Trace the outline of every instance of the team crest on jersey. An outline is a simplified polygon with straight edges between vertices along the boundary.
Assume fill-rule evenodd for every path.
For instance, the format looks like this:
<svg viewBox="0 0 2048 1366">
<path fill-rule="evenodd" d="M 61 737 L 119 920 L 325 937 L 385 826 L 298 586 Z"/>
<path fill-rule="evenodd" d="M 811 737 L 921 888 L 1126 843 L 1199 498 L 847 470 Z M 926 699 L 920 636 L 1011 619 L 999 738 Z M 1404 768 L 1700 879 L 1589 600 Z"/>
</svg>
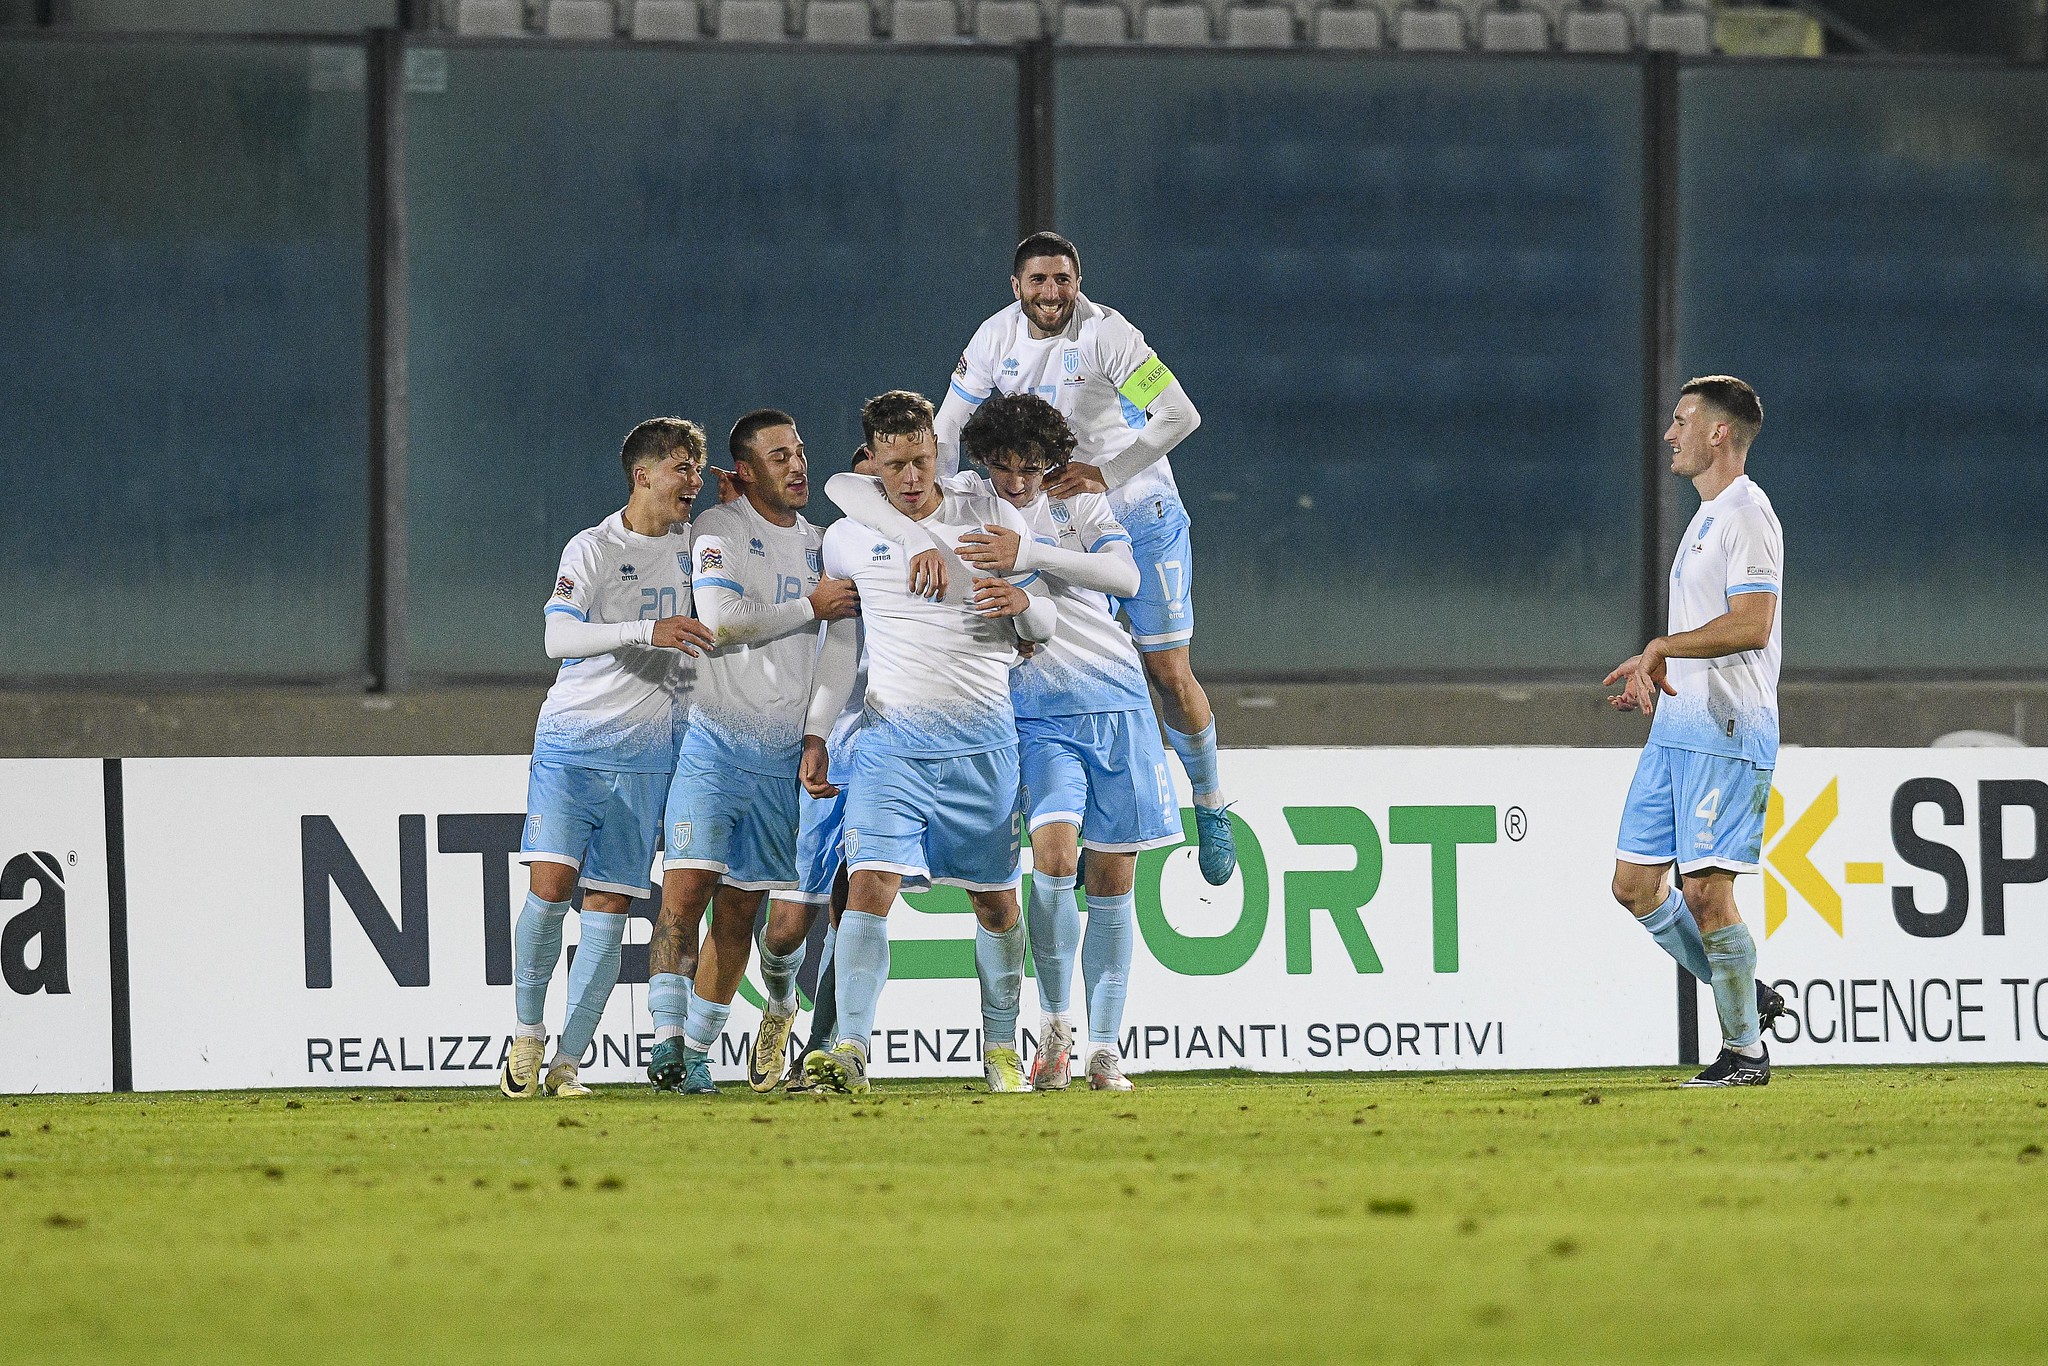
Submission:
<svg viewBox="0 0 2048 1366">
<path fill-rule="evenodd" d="M 1710 515 L 1702 523 L 1699 534 L 1700 539 L 1704 539 L 1714 523 L 1715 517 Z"/>
<path fill-rule="evenodd" d="M 813 575 L 822 575 L 822 554 L 820 548 L 811 548 L 806 551 L 806 566 Z"/>
<path fill-rule="evenodd" d="M 1051 500 L 1049 504 L 1050 516 L 1055 523 L 1064 526 L 1070 521 L 1070 514 L 1064 500 Z"/>
<path fill-rule="evenodd" d="M 1063 368 L 1065 373 L 1070 376 L 1076 375 L 1080 369 L 1080 352 L 1078 348 L 1065 348 L 1063 355 Z"/>
<path fill-rule="evenodd" d="M 527 816 L 527 842 L 529 846 L 537 844 L 541 836 L 542 826 L 542 817 L 537 814 Z"/>
<path fill-rule="evenodd" d="M 749 545 L 750 553 L 757 556 L 765 556 L 765 548 L 762 541 L 757 538 L 750 538 Z"/>
<path fill-rule="evenodd" d="M 633 564 L 627 563 L 619 566 L 620 580 L 627 582 L 637 582 L 637 569 Z"/>
<path fill-rule="evenodd" d="M 723 565 L 722 553 L 718 548 L 707 546 L 701 550 L 699 558 L 700 570 L 722 569 Z"/>
<path fill-rule="evenodd" d="M 566 599 L 573 597 L 575 583 L 569 576 L 563 575 L 558 578 L 555 588 L 555 597 Z"/>
<path fill-rule="evenodd" d="M 847 828 L 843 836 L 843 849 L 844 855 L 849 861 L 858 856 L 859 848 L 859 836 L 857 830 Z"/>
<path fill-rule="evenodd" d="M 671 843 L 676 852 L 680 853 L 689 850 L 693 835 L 693 824 L 690 820 L 675 821 L 672 826 Z"/>
</svg>

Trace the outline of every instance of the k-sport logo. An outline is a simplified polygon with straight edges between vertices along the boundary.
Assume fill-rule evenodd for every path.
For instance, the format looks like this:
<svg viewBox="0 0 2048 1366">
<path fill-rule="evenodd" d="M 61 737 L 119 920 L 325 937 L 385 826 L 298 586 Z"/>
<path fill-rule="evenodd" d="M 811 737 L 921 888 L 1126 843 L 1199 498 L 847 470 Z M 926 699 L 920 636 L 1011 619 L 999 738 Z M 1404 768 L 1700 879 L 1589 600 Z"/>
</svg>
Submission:
<svg viewBox="0 0 2048 1366">
<path fill-rule="evenodd" d="M 65 878 L 59 859 L 47 850 L 17 853 L 0 870 L 0 978 L 15 995 L 69 994 Z"/>
<path fill-rule="evenodd" d="M 1904 780 L 1893 792 L 1889 810 L 1891 852 L 1905 865 L 1937 875 L 1942 885 L 1938 901 L 1903 881 L 1889 885 L 1892 918 L 1903 932 L 1919 938 L 1946 938 L 1965 928 L 1973 906 L 1980 911 L 1983 935 L 2005 935 L 2007 890 L 2012 886 L 2048 882 L 2048 782 L 2031 779 L 1989 779 L 1976 782 L 1973 803 L 1960 785 L 1942 778 L 1918 777 Z M 1846 900 L 1832 873 L 1839 866 L 1842 887 L 1888 886 L 1890 863 L 1867 848 L 1847 850 L 1867 857 L 1822 862 L 1817 849 L 1840 817 L 1838 779 L 1832 777 L 1793 819 L 1784 792 L 1772 789 L 1766 810 L 1764 863 L 1765 929 L 1767 937 L 1780 929 L 1790 916 L 1793 893 L 1838 936 L 1847 938 L 1845 911 L 1859 906 Z M 2008 811 L 2030 811 L 2034 830 L 2029 852 L 2020 855 L 2007 840 Z M 1976 840 L 1947 835 L 1946 829 L 1964 827 L 1974 805 Z"/>
</svg>

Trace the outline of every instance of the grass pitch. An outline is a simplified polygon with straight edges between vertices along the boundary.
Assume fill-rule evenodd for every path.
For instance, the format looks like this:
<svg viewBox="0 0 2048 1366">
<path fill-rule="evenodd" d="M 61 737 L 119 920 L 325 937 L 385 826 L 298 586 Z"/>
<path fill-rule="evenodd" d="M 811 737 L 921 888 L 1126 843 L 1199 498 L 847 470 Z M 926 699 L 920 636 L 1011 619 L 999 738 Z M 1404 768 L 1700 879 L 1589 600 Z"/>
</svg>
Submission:
<svg viewBox="0 0 2048 1366">
<path fill-rule="evenodd" d="M 566 1361 L 658 1360 L 1059 1361 L 2040 1359 L 2048 1350 L 2048 1071 L 2028 1067 L 1785 1070 L 1767 1091 L 1676 1091 L 1672 1071 L 1288 1077 L 1142 1076 L 1138 1093 L 987 1096 L 960 1083 L 881 1084 L 870 1099 L 677 1098 L 613 1087 L 586 1101 L 507 1101 L 483 1091 L 323 1091 L 6 1100 L 0 1103 L 0 1358 L 21 1360 Z"/>
</svg>

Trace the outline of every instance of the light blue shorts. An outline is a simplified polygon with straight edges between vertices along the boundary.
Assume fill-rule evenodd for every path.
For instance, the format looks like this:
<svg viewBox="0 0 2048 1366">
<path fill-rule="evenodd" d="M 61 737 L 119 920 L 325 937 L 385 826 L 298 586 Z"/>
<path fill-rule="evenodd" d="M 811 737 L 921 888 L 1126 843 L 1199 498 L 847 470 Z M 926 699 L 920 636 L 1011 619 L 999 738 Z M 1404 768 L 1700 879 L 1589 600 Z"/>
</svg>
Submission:
<svg viewBox="0 0 2048 1366">
<path fill-rule="evenodd" d="M 1180 503 L 1171 497 L 1155 494 L 1127 507 L 1122 517 L 1142 579 L 1136 596 L 1117 600 L 1129 622 L 1133 639 L 1141 653 L 1184 647 L 1190 644 L 1196 623 L 1192 593 L 1193 568 L 1188 516 Z"/>
<path fill-rule="evenodd" d="M 1017 748 L 1007 748 L 949 758 L 916 758 L 858 750 L 846 805 L 843 849 L 849 870 L 878 869 L 982 892 L 1014 888 L 1020 884 L 1021 817 L 1018 810 L 1019 765 Z"/>
<path fill-rule="evenodd" d="M 538 760 L 530 765 L 527 811 L 519 862 L 556 862 L 579 869 L 579 887 L 637 897 L 648 895 L 652 888 L 651 871 L 660 836 L 659 808 L 670 778 L 664 773 L 607 771 Z"/>
<path fill-rule="evenodd" d="M 750 891 L 795 888 L 799 787 L 796 779 L 761 775 L 698 752 L 686 741 L 668 792 L 665 816 L 664 869 L 696 868 L 718 871 L 724 884 Z"/>
<path fill-rule="evenodd" d="M 1024 800 L 1031 832 L 1054 822 L 1079 826 L 1084 847 L 1108 853 L 1127 853 L 1183 843 L 1181 815 L 1156 723 L 1149 709 L 1018 720 Z"/>
<path fill-rule="evenodd" d="M 842 785 L 837 796 L 824 799 L 815 798 L 804 792 L 800 798 L 801 812 L 797 843 L 798 888 L 777 899 L 813 905 L 829 904 L 833 884 L 844 860 L 841 844 L 848 789 Z"/>
<path fill-rule="evenodd" d="M 1653 743 L 1643 749 L 1623 812 L 1616 856 L 1622 861 L 1644 865 L 1677 864 L 1680 874 L 1719 869 L 1739 874 L 1758 871 L 1772 771 L 1739 758 L 1697 752 Z"/>
</svg>

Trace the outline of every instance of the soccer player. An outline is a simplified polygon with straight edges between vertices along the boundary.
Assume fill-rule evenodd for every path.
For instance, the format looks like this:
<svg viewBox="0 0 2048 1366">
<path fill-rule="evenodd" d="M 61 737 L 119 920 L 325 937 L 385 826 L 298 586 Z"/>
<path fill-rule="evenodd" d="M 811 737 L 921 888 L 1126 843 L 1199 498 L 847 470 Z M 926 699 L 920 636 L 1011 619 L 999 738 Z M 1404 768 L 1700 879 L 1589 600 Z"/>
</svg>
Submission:
<svg viewBox="0 0 2048 1366">
<path fill-rule="evenodd" d="M 765 1006 L 749 1065 L 749 1085 L 757 1092 L 771 1091 L 779 1082 L 793 1093 L 807 1092 L 800 1055 L 793 1062 L 784 1058 L 796 1012 L 796 980 L 804 961 L 807 939 L 821 907 L 831 916 L 821 950 L 810 1036 L 802 1053 L 828 1047 L 837 1015 L 833 963 L 837 919 L 844 909 L 847 886 L 841 840 L 853 745 L 864 713 L 866 662 L 863 648 L 852 693 L 827 737 L 828 781 L 839 789 L 835 795 L 822 799 L 803 792 L 797 841 L 798 889 L 773 896 L 760 944 Z M 872 469 L 864 446 L 855 453 L 851 469 L 857 476 Z"/>
<path fill-rule="evenodd" d="M 516 1031 L 500 1084 L 508 1097 L 589 1095 L 576 1076 L 617 976 L 627 907 L 632 897 L 646 895 L 658 837 L 660 804 L 675 759 L 679 695 L 688 675 L 685 659 L 713 646 L 712 632 L 685 614 L 691 603 L 689 511 L 701 484 L 706 447 L 696 424 L 671 416 L 643 421 L 627 435 L 620 457 L 631 490 L 625 508 L 571 539 L 563 553 L 553 594 L 545 609 L 545 649 L 562 663 L 537 720 L 520 861 L 530 865 L 530 889 L 514 928 Z M 570 972 L 568 1014 L 553 1058 L 542 1077 L 544 999 L 562 944 L 562 923 L 577 885 L 584 889 L 579 944 Z"/>
<path fill-rule="evenodd" d="M 1754 388 L 1731 376 L 1692 379 L 1683 388 L 1664 439 L 1672 451 L 1672 473 L 1691 480 L 1702 501 L 1678 549 L 1670 579 L 1669 634 L 1655 638 L 1603 680 L 1624 688 L 1609 700 L 1617 710 L 1639 709 L 1654 719 L 1624 807 L 1612 888 L 1614 896 L 1675 959 L 1712 988 L 1724 1042 L 1719 1056 L 1687 1086 L 1762 1086 L 1771 1078 L 1761 1019 L 1777 994 L 1757 991 L 1755 943 L 1735 907 L 1734 876 L 1758 870 L 1766 807 L 1778 746 L 1777 686 L 1782 655 L 1780 607 L 1784 559 L 1782 530 L 1768 499 L 1746 473 L 1746 460 L 1764 417 Z M 1675 862 L 1678 887 L 1672 888 L 1667 874 Z"/>
<path fill-rule="evenodd" d="M 912 591 L 906 548 L 850 516 L 832 525 L 823 542 L 827 573 L 851 576 L 858 586 L 869 667 L 864 721 L 854 755 L 842 836 L 850 887 L 836 942 L 838 1042 L 804 1058 L 807 1079 L 833 1092 L 867 1090 L 868 1045 L 890 958 L 886 918 L 907 876 L 963 887 L 977 917 L 975 956 L 982 997 L 984 1075 L 992 1091 L 1027 1090 L 1014 1040 L 1026 948 L 1016 891 L 1020 881 L 1017 734 L 1008 681 L 1019 641 L 1043 642 L 1052 635 L 1058 611 L 1031 575 L 1018 582 L 964 572 L 936 599 Z M 869 400 L 862 410 L 863 433 L 884 491 L 897 509 L 946 545 L 989 522 L 1029 534 L 1017 512 L 999 499 L 941 491 L 936 481 L 937 451 L 930 403 L 916 393 L 893 391 Z M 857 651 L 849 624 L 829 626 L 803 743 L 802 782 L 815 797 L 832 797 L 825 736 L 842 712 L 853 685 Z"/>
<path fill-rule="evenodd" d="M 1078 248 L 1055 232 L 1038 232 L 1025 239 L 1014 252 L 1011 285 L 1016 302 L 980 325 L 961 357 L 936 421 L 944 474 L 959 468 L 959 437 L 972 411 L 995 393 L 1032 393 L 1048 400 L 1066 417 L 1078 441 L 1077 456 L 1045 490 L 1056 499 L 1103 492 L 1130 536 L 1142 583 L 1135 594 L 1120 599 L 1148 677 L 1159 695 L 1161 716 L 1193 789 L 1202 873 L 1212 885 L 1227 882 L 1235 866 L 1234 840 L 1220 780 L 1212 706 L 1191 668 L 1189 649 L 1194 630 L 1193 573 L 1189 524 L 1166 454 L 1199 426 L 1200 417 L 1187 394 L 1139 331 L 1123 316 L 1082 296 Z"/>
<path fill-rule="evenodd" d="M 797 772 L 818 647 L 815 622 L 849 619 L 858 607 L 853 586 L 843 578 L 824 578 L 820 553 L 822 533 L 800 515 L 810 495 L 803 442 L 789 414 L 763 408 L 739 418 L 728 439 L 741 496 L 699 516 L 691 548 L 694 602 L 716 645 L 700 664 L 691 695 L 689 728 L 679 751 L 666 805 L 663 898 L 650 945 L 649 1007 L 657 1028 L 648 1076 L 658 1090 L 715 1095 L 707 1055 L 722 1031 L 748 958 L 756 916 L 765 892 L 796 886 Z M 686 953 L 696 953 L 702 917 L 716 895 L 716 903 L 692 982 L 683 975 Z"/>
<path fill-rule="evenodd" d="M 1033 1091 L 1065 1089 L 1070 1082 L 1072 982 L 1078 949 L 1087 1002 L 1086 1072 L 1092 1089 L 1129 1090 L 1118 1045 L 1134 934 L 1133 890 L 1137 852 L 1181 843 L 1178 809 L 1138 653 L 1114 617 L 1114 599 L 1134 592 L 1139 576 L 1126 533 L 1100 494 L 1048 498 L 1043 486 L 1058 477 L 1077 442 L 1059 411 L 1034 394 L 997 395 L 979 407 L 962 432 L 964 454 L 990 471 L 988 481 L 967 473 L 942 482 L 946 490 L 990 490 L 1024 515 L 1029 537 L 995 525 L 968 534 L 956 549 L 962 561 L 983 573 L 1038 572 L 1059 609 L 1053 638 L 1012 674 L 1033 870 L 1027 925 L 1043 1015 L 1030 1081 Z M 869 482 L 840 476 L 827 489 L 845 511 L 912 545 L 926 533 L 889 508 Z M 1074 890 L 1081 846 L 1085 841 L 1088 918 L 1085 940 Z"/>
</svg>

